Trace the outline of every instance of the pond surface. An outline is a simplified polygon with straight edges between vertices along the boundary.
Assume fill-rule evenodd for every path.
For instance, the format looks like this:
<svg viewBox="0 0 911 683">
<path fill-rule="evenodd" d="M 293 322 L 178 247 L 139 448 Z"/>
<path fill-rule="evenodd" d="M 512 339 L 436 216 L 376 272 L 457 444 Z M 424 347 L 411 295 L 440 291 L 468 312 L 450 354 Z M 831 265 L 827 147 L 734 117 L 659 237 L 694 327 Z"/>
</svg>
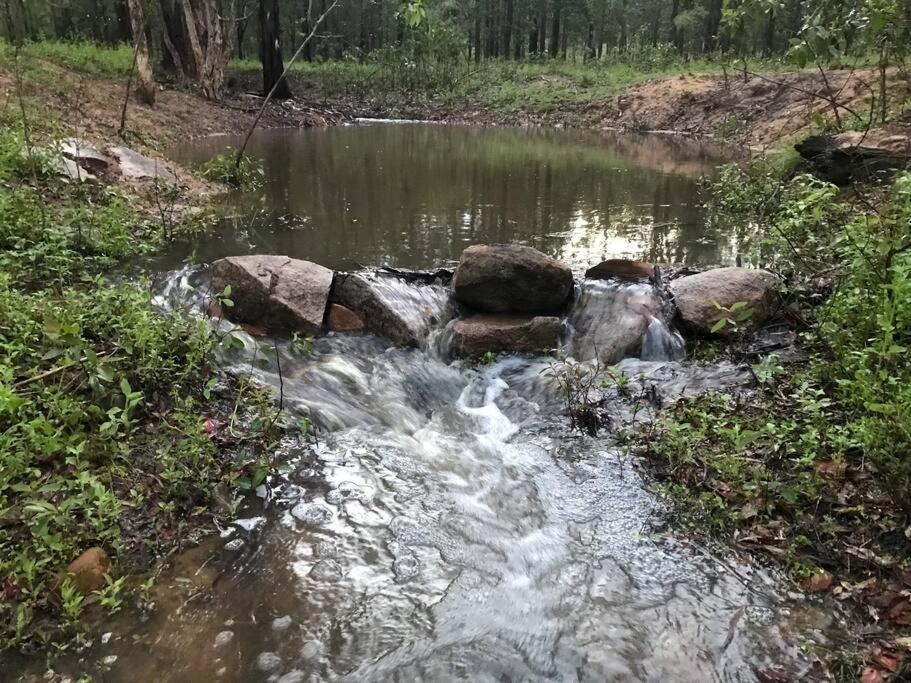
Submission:
<svg viewBox="0 0 911 683">
<path fill-rule="evenodd" d="M 726 160 L 718 148 L 680 137 L 621 135 L 597 132 L 377 123 L 323 129 L 265 131 L 253 137 L 249 154 L 263 161 L 266 183 L 261 192 L 230 197 L 226 202 L 227 217 L 217 240 L 208 236 L 194 246 L 202 261 L 244 252 L 277 253 L 318 262 L 328 267 L 350 268 L 356 265 L 428 268 L 456 261 L 464 248 L 479 242 L 520 243 L 533 246 L 581 269 L 606 258 L 623 257 L 686 264 L 733 263 L 737 256 L 737 239 L 731 235 L 709 234 L 704 227 L 698 192 L 699 180 Z M 203 163 L 239 140 L 219 137 L 192 142 L 172 152 L 175 159 L 189 165 Z"/>
</svg>

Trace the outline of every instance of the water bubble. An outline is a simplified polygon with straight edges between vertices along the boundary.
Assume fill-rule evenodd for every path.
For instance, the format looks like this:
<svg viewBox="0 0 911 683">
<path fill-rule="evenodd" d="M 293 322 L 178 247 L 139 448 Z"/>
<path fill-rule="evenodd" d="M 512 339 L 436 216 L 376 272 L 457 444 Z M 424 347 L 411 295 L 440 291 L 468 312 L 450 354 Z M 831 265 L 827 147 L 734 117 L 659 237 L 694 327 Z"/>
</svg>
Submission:
<svg viewBox="0 0 911 683">
<path fill-rule="evenodd" d="M 276 654 L 272 652 L 261 652 L 257 658 L 257 667 L 260 671 L 269 672 L 278 668 L 281 664 L 281 658 Z"/>
<path fill-rule="evenodd" d="M 287 616 L 280 617 L 273 620 L 272 625 L 272 629 L 275 631 L 284 631 L 291 627 L 293 621 L 291 616 Z"/>
<path fill-rule="evenodd" d="M 319 526 L 324 525 L 331 521 L 333 517 L 332 511 L 326 507 L 315 503 L 300 503 L 294 507 L 291 511 L 292 516 L 305 523 Z"/>
</svg>

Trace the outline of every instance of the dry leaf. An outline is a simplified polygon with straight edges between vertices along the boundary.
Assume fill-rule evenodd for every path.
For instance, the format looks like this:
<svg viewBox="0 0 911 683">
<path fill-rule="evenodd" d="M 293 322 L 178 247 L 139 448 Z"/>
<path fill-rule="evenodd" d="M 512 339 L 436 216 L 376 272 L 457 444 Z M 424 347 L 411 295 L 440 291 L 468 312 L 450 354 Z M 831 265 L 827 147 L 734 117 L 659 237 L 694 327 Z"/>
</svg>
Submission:
<svg viewBox="0 0 911 683">
<path fill-rule="evenodd" d="M 817 593 L 826 591 L 831 585 L 833 581 L 833 577 L 831 573 L 827 571 L 821 571 L 808 578 L 800 582 L 800 587 L 804 592 Z"/>
</svg>

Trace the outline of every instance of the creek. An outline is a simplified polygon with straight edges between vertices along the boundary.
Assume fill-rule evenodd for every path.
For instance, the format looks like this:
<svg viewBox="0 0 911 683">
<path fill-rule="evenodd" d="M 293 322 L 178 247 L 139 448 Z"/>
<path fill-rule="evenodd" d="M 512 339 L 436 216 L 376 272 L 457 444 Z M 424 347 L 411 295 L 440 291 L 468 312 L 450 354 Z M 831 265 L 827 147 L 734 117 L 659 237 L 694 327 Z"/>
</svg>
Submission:
<svg viewBox="0 0 911 683">
<path fill-rule="evenodd" d="M 446 286 L 386 279 L 384 295 L 391 305 L 418 318 L 426 333 L 420 348 L 403 349 L 371 335 L 330 335 L 317 339 L 309 356 L 280 341 L 277 357 L 263 353 L 264 341 L 241 333 L 244 347 L 223 355 L 223 367 L 275 389 L 292 421 L 307 416 L 319 430 L 316 444 L 287 437 L 276 456 L 286 465 L 240 504 L 237 520 L 172 560 L 155 589 L 156 609 L 148 616 L 128 611 L 105 623 L 91 648 L 54 663 L 55 671 L 72 676 L 88 672 L 103 681 L 577 681 L 755 681 L 757 671 L 780 664 L 805 672 L 810 662 L 797 646 L 806 639 L 823 639 L 832 618 L 797 596 L 776 573 L 702 545 L 667 527 L 664 508 L 634 464 L 606 431 L 596 438 L 573 433 L 548 375 L 553 360 L 507 355 L 482 365 L 448 357 L 445 324 L 453 316 Z M 161 305 L 199 305 L 206 289 L 205 268 L 177 265 L 179 252 L 194 249 L 202 261 L 237 253 L 283 253 L 332 266 L 358 265 L 430 268 L 449 264 L 469 244 L 487 241 L 527 243 L 564 259 L 578 271 L 605 258 L 622 256 L 689 263 L 733 262 L 736 237 L 704 234 L 696 194 L 697 177 L 718 160 L 711 151 L 681 140 L 627 139 L 572 132 L 539 132 L 389 124 L 259 135 L 252 151 L 266 160 L 267 187 L 255 196 L 234 196 L 219 238 L 182 246 L 161 263 Z M 641 343 L 615 343 L 622 371 L 665 400 L 702 390 L 748 383 L 748 371 L 725 363 L 698 367 L 683 361 L 683 341 L 650 303 Z M 639 322 L 645 285 L 585 282 L 566 321 L 568 352 L 585 359 Z M 202 158 L 233 142 L 219 137 L 180 151 L 183 160 Z M 634 419 L 632 404 L 614 394 L 607 408 L 619 423 Z"/>
</svg>

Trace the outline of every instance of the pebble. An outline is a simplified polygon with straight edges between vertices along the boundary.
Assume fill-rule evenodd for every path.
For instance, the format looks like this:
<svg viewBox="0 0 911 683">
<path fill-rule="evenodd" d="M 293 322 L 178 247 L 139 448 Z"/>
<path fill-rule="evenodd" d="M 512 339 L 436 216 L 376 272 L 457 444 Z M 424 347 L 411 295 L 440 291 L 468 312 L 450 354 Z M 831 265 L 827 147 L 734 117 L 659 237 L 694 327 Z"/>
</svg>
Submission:
<svg viewBox="0 0 911 683">
<path fill-rule="evenodd" d="M 112 666 L 117 661 L 118 657 L 117 655 L 110 655 L 103 658 L 102 663 L 106 666 Z"/>
<path fill-rule="evenodd" d="M 224 549 L 230 552 L 237 552 L 241 551 L 244 547 L 244 540 L 237 538 L 225 544 Z"/>
<path fill-rule="evenodd" d="M 112 632 L 106 632 L 108 633 L 104 633 L 101 637 L 101 643 L 105 645 L 109 642 L 112 637 Z"/>
<path fill-rule="evenodd" d="M 215 647 L 222 647 L 226 645 L 232 641 L 234 637 L 234 633 L 231 631 L 222 631 L 216 636 L 215 641 Z"/>
<path fill-rule="evenodd" d="M 266 521 L 264 517 L 253 517 L 255 518 L 239 519 L 235 520 L 231 523 L 249 533 L 255 531 L 264 525 Z"/>
<path fill-rule="evenodd" d="M 291 511 L 292 516 L 301 521 L 309 524 L 318 525 L 324 525 L 333 519 L 333 512 L 328 508 L 319 504 L 307 503 L 300 503 L 294 507 Z"/>
</svg>

